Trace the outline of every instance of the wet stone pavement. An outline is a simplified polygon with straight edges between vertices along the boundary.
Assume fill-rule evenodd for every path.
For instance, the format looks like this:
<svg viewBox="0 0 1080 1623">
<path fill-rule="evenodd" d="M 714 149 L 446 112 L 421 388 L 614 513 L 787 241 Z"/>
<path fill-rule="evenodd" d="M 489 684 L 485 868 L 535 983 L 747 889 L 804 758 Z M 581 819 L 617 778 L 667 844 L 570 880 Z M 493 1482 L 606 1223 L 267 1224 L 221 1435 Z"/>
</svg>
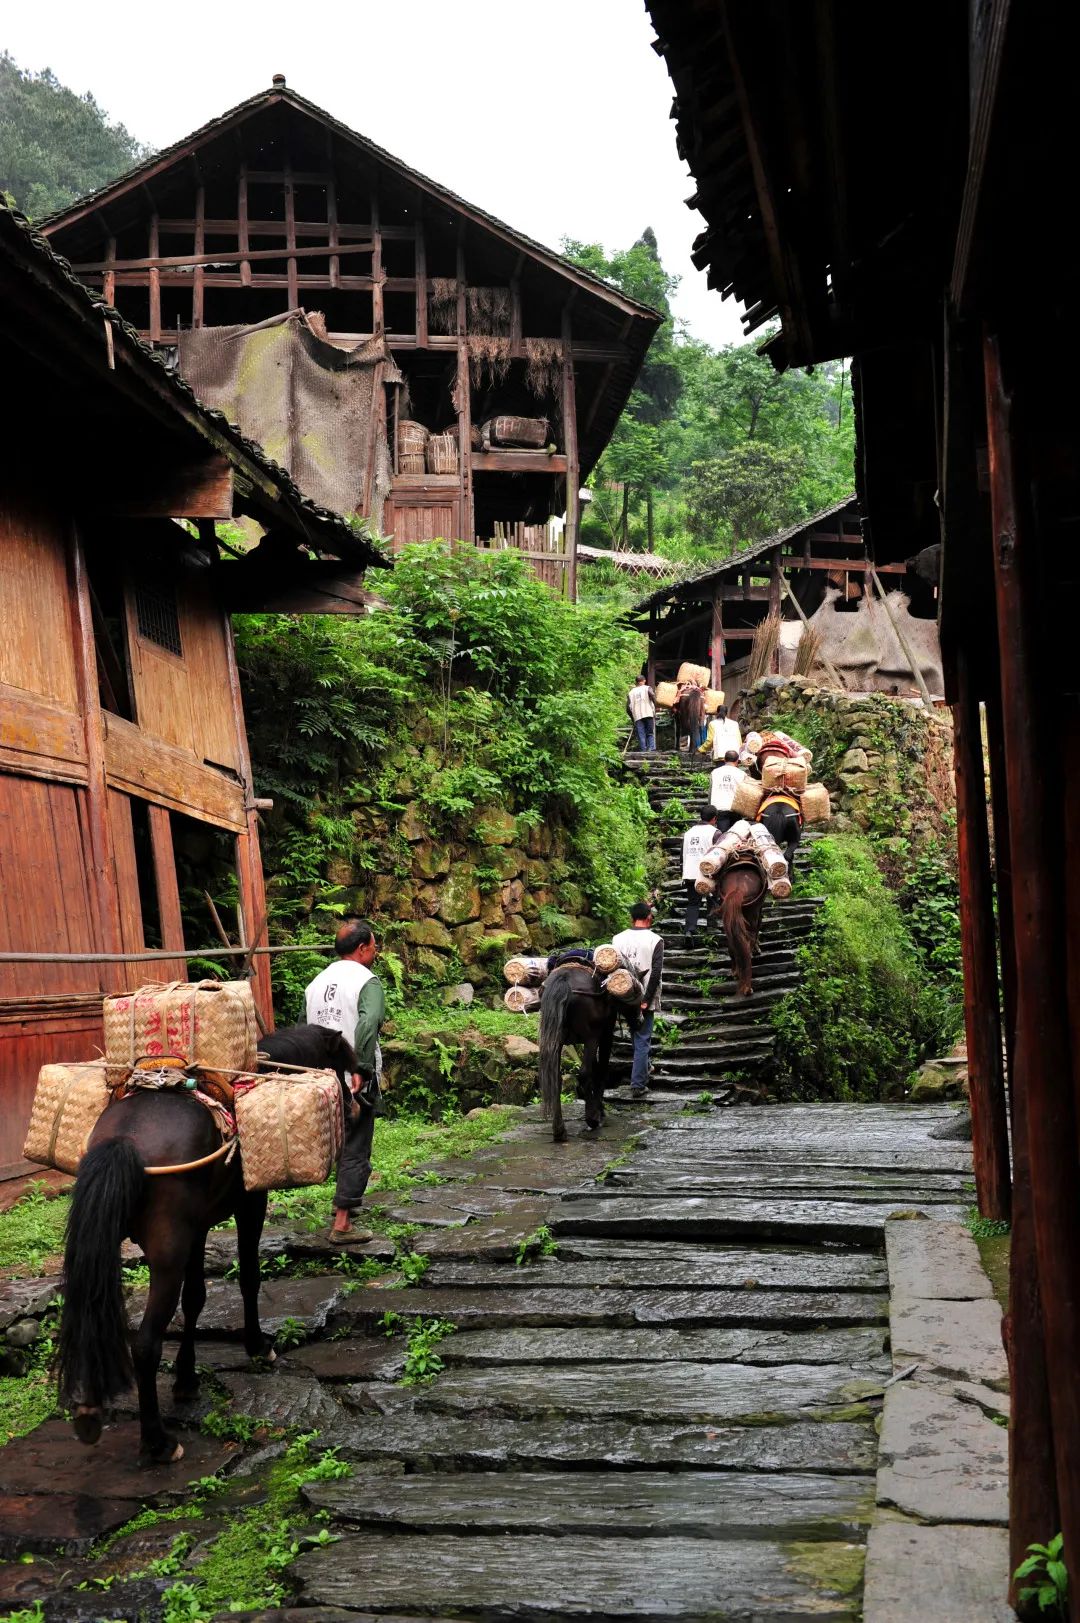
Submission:
<svg viewBox="0 0 1080 1623">
<path fill-rule="evenodd" d="M 0 1612 L 43 1595 L 50 1620 L 158 1617 L 164 1580 L 123 1581 L 166 1550 L 184 1521 L 126 1536 L 107 1557 L 120 1576 L 105 1599 L 73 1587 L 88 1573 L 92 1541 L 124 1524 L 143 1503 L 182 1503 L 188 1481 L 223 1468 L 257 1494 L 259 1436 L 244 1445 L 203 1435 L 198 1428 L 216 1390 L 241 1413 L 273 1427 L 318 1432 L 354 1465 L 349 1479 L 312 1482 L 303 1491 L 313 1510 L 328 1511 L 338 1543 L 300 1555 L 287 1572 L 294 1599 L 266 1619 L 551 1619 L 583 1617 L 780 1620 L 860 1617 L 864 1547 L 873 1509 L 883 1388 L 891 1373 L 884 1219 L 913 1209 L 953 1218 L 967 1205 L 968 1147 L 928 1137 L 950 1112 L 931 1108 L 821 1105 L 703 1110 L 672 1094 L 641 1105 L 614 1101 L 601 1134 L 554 1147 L 534 1114 L 467 1160 L 438 1167 L 445 1181 L 384 1199 L 385 1209 L 420 1227 L 409 1243 L 430 1258 L 423 1280 L 410 1287 L 394 1272 L 352 1289 L 320 1236 L 270 1232 L 265 1250 L 311 1271 L 269 1279 L 263 1291 L 266 1326 L 299 1320 L 306 1338 L 267 1369 L 252 1369 L 239 1346 L 240 1300 L 233 1281 L 213 1279 L 202 1323 L 207 1395 L 177 1418 L 187 1453 L 181 1466 L 138 1470 L 133 1409 L 122 1410 L 96 1450 L 81 1449 L 58 1419 L 0 1451 L 0 1552 L 40 1551 L 33 1567 L 10 1562 L 0 1573 Z M 405 1343 L 380 1323 L 385 1311 L 450 1320 L 458 1329 L 438 1346 L 445 1369 L 427 1386 L 400 1385 Z M 519 1248 L 545 1225 L 558 1251 L 517 1265 Z M 213 1236 L 213 1265 L 227 1266 L 231 1235 Z"/>
</svg>

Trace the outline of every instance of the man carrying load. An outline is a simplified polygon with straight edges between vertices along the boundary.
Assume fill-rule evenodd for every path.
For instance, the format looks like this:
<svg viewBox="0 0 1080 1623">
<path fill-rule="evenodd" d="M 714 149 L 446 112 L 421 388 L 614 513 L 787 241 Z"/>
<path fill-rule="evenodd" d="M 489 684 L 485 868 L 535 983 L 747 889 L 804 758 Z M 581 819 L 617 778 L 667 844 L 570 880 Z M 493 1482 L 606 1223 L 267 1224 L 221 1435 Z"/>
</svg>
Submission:
<svg viewBox="0 0 1080 1623">
<path fill-rule="evenodd" d="M 749 775 L 740 767 L 738 750 L 732 748 L 726 751 L 722 764 L 715 768 L 711 775 L 710 800 L 717 812 L 716 831 L 721 835 L 727 832 L 738 819 L 739 813 L 732 809 L 735 795 L 740 784 L 749 782 Z"/>
<path fill-rule="evenodd" d="M 367 1243 L 375 1237 L 372 1231 L 354 1226 L 351 1218 L 360 1209 L 370 1176 L 374 1124 L 380 1097 L 382 1058 L 377 1035 L 386 1015 L 384 989 L 371 967 L 378 951 L 372 924 L 353 919 L 340 926 L 335 939 L 336 960 L 312 980 L 305 992 L 307 1022 L 338 1031 L 354 1049 L 358 1065 L 349 1085 L 360 1106 L 359 1118 L 346 1124 L 344 1141 L 337 1172 L 334 1200 L 334 1222 L 329 1237 L 336 1243 Z"/>
<path fill-rule="evenodd" d="M 741 752 L 743 745 L 741 730 L 738 723 L 729 717 L 726 706 L 720 704 L 708 725 L 704 742 L 700 747 L 700 753 L 711 753 L 714 759 L 720 761 L 725 759 L 729 750 L 733 750 L 737 756 Z"/>
<path fill-rule="evenodd" d="M 630 909 L 631 927 L 614 936 L 612 944 L 636 971 L 644 989 L 638 1018 L 631 1027 L 633 1050 L 631 1081 L 631 1096 L 644 1097 L 648 1087 L 651 1042 L 655 1015 L 660 1005 L 664 952 L 664 941 L 653 929 L 654 908 L 647 902 L 637 902 Z"/>
<path fill-rule="evenodd" d="M 700 877 L 700 864 L 702 859 L 711 849 L 717 837 L 717 810 L 710 805 L 702 808 L 698 822 L 685 832 L 683 837 L 682 858 L 682 876 L 686 893 L 686 906 L 684 929 L 686 946 L 692 945 L 697 932 L 701 900 L 696 885 Z"/>
<path fill-rule="evenodd" d="M 656 696 L 645 675 L 639 674 L 628 694 L 626 709 L 634 724 L 639 748 L 644 752 L 656 751 L 655 719 L 656 715 Z"/>
</svg>

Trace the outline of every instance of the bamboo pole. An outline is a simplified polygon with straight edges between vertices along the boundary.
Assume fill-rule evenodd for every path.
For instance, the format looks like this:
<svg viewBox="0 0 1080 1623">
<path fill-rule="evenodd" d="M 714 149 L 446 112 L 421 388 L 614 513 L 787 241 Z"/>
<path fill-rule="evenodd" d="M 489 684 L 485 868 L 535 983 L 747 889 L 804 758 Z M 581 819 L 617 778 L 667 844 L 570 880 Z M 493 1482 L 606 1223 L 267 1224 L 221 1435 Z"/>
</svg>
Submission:
<svg viewBox="0 0 1080 1623">
<path fill-rule="evenodd" d="M 932 710 L 932 700 L 916 656 L 894 613 L 888 602 L 887 597 L 877 572 L 873 565 L 868 563 L 867 568 L 905 658 L 908 662 L 927 710 Z"/>
<path fill-rule="evenodd" d="M 805 628 L 809 629 L 810 622 L 794 594 L 781 568 L 779 577 L 781 589 L 783 593 L 793 605 Z M 844 685 L 836 669 L 822 649 L 820 655 L 820 659 L 835 686 L 843 691 Z"/>
</svg>

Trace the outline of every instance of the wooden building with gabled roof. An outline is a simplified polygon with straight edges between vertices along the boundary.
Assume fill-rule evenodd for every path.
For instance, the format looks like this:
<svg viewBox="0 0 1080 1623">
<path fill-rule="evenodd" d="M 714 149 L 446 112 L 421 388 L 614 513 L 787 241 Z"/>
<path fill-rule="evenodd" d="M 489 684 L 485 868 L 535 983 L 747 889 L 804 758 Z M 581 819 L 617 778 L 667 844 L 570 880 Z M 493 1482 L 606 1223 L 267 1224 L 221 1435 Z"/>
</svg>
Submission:
<svg viewBox="0 0 1080 1623">
<path fill-rule="evenodd" d="M 388 565 L 378 548 L 339 515 L 316 505 L 260 448 L 200 401 L 18 214 L 0 206 L 0 371 L 11 410 L 5 421 L 0 518 L 0 1177 L 24 1169 L 20 1156 L 38 1069 L 43 1063 L 92 1058 L 102 1039 L 101 996 L 152 980 L 186 979 L 190 958 L 206 947 L 234 966 L 266 941 L 266 910 L 257 817 L 229 610 L 277 596 L 287 608 L 356 606 L 357 581 L 367 567 Z M 255 520 L 264 537 L 241 561 L 222 555 L 214 522 L 236 517 Z M 222 946 L 204 890 L 235 903 L 232 958 Z M 250 957 L 257 1009 L 272 1024 L 268 959 Z"/>
<path fill-rule="evenodd" d="M 614 429 L 660 319 L 656 313 L 420 174 L 296 93 L 278 75 L 272 86 L 42 224 L 88 285 L 99 289 L 155 348 L 179 349 L 181 370 L 195 378 L 203 398 L 243 414 L 252 404 L 204 358 L 216 328 L 236 333 L 293 324 L 287 341 L 333 380 L 309 411 L 313 422 L 325 419 L 325 396 L 351 383 L 363 392 L 364 433 L 339 454 L 353 479 L 330 487 L 400 543 L 439 536 L 565 555 L 566 585 L 573 591 L 579 489 Z M 311 494 L 327 499 L 320 467 L 305 472 L 288 453 L 272 446 Z M 414 422 L 439 437 L 437 453 L 425 455 L 399 429 Z M 364 381 L 340 375 L 348 365 L 371 369 Z M 506 421 L 524 419 L 540 426 L 516 435 Z"/>
</svg>

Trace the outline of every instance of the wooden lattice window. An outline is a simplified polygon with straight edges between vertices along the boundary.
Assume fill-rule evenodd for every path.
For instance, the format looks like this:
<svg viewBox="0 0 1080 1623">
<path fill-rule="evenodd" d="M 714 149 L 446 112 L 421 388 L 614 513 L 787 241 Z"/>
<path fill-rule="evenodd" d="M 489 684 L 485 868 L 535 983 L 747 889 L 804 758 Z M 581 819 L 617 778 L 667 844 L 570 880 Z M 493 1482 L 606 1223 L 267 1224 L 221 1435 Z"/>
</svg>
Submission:
<svg viewBox="0 0 1080 1623">
<path fill-rule="evenodd" d="M 143 639 L 179 657 L 183 655 L 178 609 L 175 592 L 169 584 L 149 585 L 142 584 L 135 587 L 135 605 L 138 634 Z"/>
</svg>

